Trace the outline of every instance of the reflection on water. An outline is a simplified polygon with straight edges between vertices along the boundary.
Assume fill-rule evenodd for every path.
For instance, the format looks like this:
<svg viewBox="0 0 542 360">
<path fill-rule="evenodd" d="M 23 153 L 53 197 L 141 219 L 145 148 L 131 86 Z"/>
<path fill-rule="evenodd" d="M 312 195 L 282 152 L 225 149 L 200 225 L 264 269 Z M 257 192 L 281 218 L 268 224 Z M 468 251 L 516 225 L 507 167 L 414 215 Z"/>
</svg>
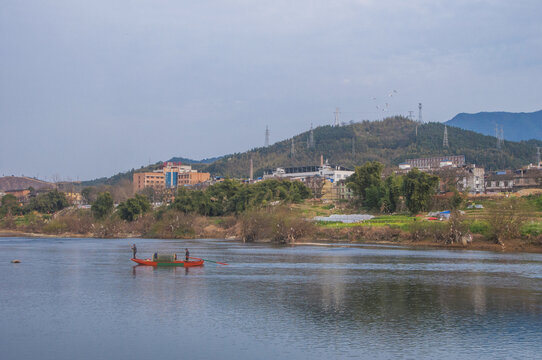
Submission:
<svg viewBox="0 0 542 360">
<path fill-rule="evenodd" d="M 194 241 L 138 240 L 137 244 L 142 254 L 158 251 L 179 251 L 187 247 L 197 256 L 231 263 L 227 266 L 211 264 L 194 268 L 133 266 L 129 259 L 131 240 L 71 239 L 0 239 L 0 266 L 2 273 L 0 350 L 7 359 L 38 357 L 47 359 L 142 358 L 162 356 L 176 356 L 200 359 L 272 359 L 287 357 L 295 359 L 364 358 L 536 358 L 542 349 L 539 340 L 542 330 L 542 256 L 534 254 L 504 254 L 468 251 L 416 250 L 394 247 L 356 246 L 314 246 L 276 247 L 211 240 Z M 9 264 L 12 258 L 22 259 L 22 264 Z"/>
</svg>

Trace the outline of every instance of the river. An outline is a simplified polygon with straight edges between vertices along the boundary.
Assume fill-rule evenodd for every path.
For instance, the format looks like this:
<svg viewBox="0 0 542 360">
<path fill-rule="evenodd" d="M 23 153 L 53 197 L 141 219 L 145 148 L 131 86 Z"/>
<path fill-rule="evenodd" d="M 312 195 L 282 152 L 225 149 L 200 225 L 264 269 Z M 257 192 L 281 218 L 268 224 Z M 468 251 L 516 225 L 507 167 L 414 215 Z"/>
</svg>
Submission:
<svg viewBox="0 0 542 360">
<path fill-rule="evenodd" d="M 452 359 L 539 358 L 542 353 L 542 255 L 420 249 L 386 246 L 314 245 L 283 247 L 218 240 L 73 239 L 0 238 L 0 355 L 2 359 L 138 359 L 161 358 L 198 359 L 380 359 L 403 358 Z M 148 257 L 155 251 L 183 253 L 186 246 L 193 256 L 230 263 L 226 266 L 207 263 L 201 268 L 155 268 L 135 265 L 130 261 L 132 241 L 137 244 L 139 257 Z M 21 264 L 11 264 L 12 259 L 21 259 Z"/>
</svg>

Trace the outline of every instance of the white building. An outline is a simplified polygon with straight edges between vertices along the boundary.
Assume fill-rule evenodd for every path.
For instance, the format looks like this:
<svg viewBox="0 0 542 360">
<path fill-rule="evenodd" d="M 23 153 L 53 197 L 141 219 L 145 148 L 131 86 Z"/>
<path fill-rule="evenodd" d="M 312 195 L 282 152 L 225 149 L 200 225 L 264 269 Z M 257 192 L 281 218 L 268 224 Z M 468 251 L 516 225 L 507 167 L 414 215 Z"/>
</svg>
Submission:
<svg viewBox="0 0 542 360">
<path fill-rule="evenodd" d="M 282 178 L 288 178 L 294 180 L 299 180 L 305 182 L 306 178 L 317 176 L 327 179 L 333 182 L 344 180 L 355 172 L 340 166 L 333 166 L 326 164 L 320 166 L 312 166 L 296 167 L 284 168 L 280 167 L 270 173 L 263 176 L 264 179 L 275 178 L 275 177 Z"/>
</svg>

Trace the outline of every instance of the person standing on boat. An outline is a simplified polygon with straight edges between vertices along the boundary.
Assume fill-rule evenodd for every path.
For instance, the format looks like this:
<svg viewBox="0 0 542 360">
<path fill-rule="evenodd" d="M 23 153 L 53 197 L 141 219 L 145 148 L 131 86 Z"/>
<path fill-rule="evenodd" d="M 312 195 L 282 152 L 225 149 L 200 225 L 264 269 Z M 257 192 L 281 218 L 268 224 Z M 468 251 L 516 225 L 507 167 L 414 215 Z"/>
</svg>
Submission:
<svg viewBox="0 0 542 360">
<path fill-rule="evenodd" d="M 189 261 L 189 256 L 190 254 L 188 249 L 186 247 L 185 250 L 185 261 Z"/>
<path fill-rule="evenodd" d="M 135 242 L 131 247 L 131 248 L 133 252 L 133 256 L 134 260 L 136 258 L 137 248 Z"/>
</svg>

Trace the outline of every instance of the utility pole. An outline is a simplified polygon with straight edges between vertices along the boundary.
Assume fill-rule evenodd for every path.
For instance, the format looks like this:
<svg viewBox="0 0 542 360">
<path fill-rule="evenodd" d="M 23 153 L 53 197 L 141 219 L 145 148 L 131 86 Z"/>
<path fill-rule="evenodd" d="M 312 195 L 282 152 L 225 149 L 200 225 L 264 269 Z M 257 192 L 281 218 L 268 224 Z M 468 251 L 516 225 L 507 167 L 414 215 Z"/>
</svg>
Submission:
<svg viewBox="0 0 542 360">
<path fill-rule="evenodd" d="M 291 141 L 291 156 L 293 157 L 295 154 L 295 149 L 294 138 L 292 138 Z"/>
<path fill-rule="evenodd" d="M 541 167 L 540 163 L 541 165 L 541 147 L 537 147 L 537 167 L 539 168 Z"/>
<path fill-rule="evenodd" d="M 447 127 L 445 123 L 444 133 L 443 142 L 443 146 L 444 148 L 448 148 L 449 146 L 448 140 L 448 136 Z"/>
<path fill-rule="evenodd" d="M 250 171 L 249 180 L 252 181 L 253 179 L 253 159 L 251 156 L 250 161 Z"/>
<path fill-rule="evenodd" d="M 355 136 L 353 136 L 352 139 L 352 156 L 355 156 Z"/>
</svg>

